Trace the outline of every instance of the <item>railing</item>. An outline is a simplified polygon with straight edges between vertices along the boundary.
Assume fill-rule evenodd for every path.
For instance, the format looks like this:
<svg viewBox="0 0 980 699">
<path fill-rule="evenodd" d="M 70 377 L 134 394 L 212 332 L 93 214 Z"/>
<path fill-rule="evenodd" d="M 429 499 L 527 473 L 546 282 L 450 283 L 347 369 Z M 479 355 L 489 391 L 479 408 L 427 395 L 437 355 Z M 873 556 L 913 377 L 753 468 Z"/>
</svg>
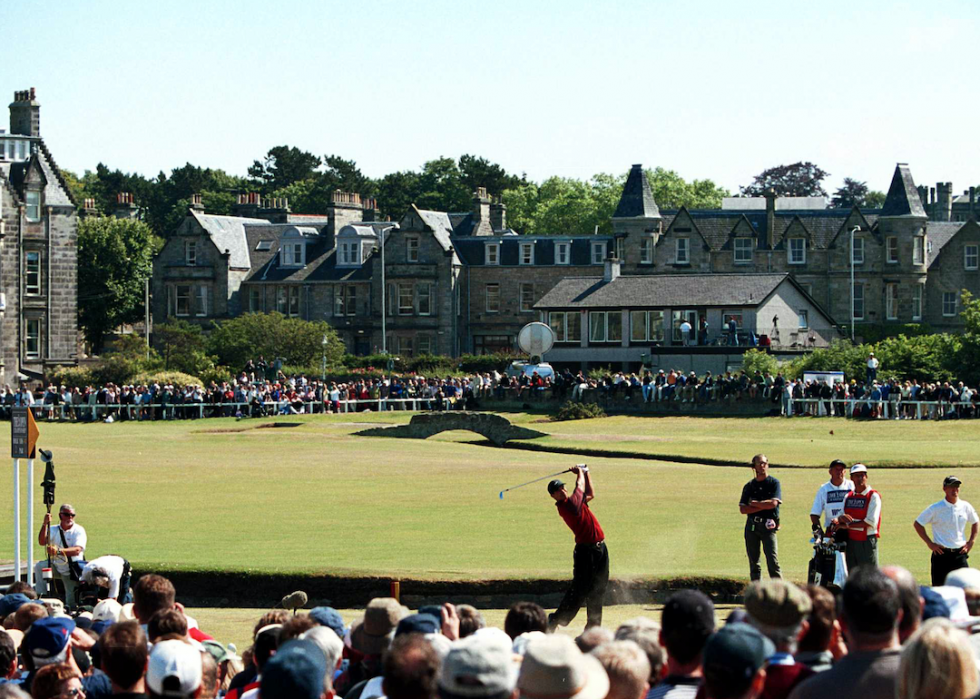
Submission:
<svg viewBox="0 0 980 699">
<path fill-rule="evenodd" d="M 972 403 L 940 401 L 908 401 L 874 400 L 866 397 L 841 399 L 807 398 L 795 398 L 784 396 L 780 399 L 783 416 L 842 417 L 866 417 L 860 414 L 855 415 L 856 410 L 863 412 L 863 406 L 868 406 L 871 417 L 881 419 L 942 419 L 952 414 L 962 417 L 969 412 L 973 412 L 974 417 L 980 416 L 980 409 Z"/>
</svg>

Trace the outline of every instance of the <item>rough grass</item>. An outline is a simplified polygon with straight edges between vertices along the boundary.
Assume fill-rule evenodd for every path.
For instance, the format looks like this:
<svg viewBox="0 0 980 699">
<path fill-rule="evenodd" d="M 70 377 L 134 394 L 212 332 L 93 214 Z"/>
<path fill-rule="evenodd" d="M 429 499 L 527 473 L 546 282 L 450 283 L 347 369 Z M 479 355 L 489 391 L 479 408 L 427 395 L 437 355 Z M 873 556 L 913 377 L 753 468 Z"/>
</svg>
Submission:
<svg viewBox="0 0 980 699">
<path fill-rule="evenodd" d="M 485 447 L 458 441 L 478 438 L 470 433 L 447 433 L 426 441 L 351 437 L 365 424 L 406 421 L 408 414 L 369 414 L 291 418 L 299 427 L 247 430 L 261 422 L 228 420 L 80 425 L 41 424 L 41 446 L 55 450 L 59 500 L 74 503 L 89 534 L 89 558 L 109 552 L 125 555 L 139 568 L 301 572 L 431 579 L 564 578 L 570 574 L 572 540 L 540 483 L 497 497 L 501 489 L 566 468 L 582 458 Z M 596 448 L 651 450 L 745 461 L 762 450 L 774 461 L 817 465 L 817 469 L 773 469 L 782 482 L 785 501 L 779 552 L 786 576 L 802 581 L 810 551 L 808 512 L 815 490 L 827 477 L 822 465 L 837 457 L 872 464 L 871 482 L 884 496 L 881 561 L 904 564 L 925 580 L 928 558 L 910 523 L 925 506 L 941 497 L 942 471 L 912 468 L 875 471 L 874 464 L 904 457 L 930 466 L 978 461 L 972 454 L 980 423 L 854 423 L 834 420 L 778 419 L 611 418 L 570 423 L 540 423 L 541 416 L 518 415 L 514 421 L 550 432 L 553 445 L 589 444 Z M 737 499 L 750 470 L 628 459 L 589 458 L 598 491 L 593 507 L 607 535 L 614 577 L 630 579 L 690 576 L 747 577 L 747 571 Z M 12 541 L 11 498 L 0 509 L 0 539 Z M 35 469 L 35 530 L 41 524 L 41 462 Z M 968 501 L 978 471 L 957 467 Z M 37 533 L 24 531 L 25 546 Z"/>
</svg>

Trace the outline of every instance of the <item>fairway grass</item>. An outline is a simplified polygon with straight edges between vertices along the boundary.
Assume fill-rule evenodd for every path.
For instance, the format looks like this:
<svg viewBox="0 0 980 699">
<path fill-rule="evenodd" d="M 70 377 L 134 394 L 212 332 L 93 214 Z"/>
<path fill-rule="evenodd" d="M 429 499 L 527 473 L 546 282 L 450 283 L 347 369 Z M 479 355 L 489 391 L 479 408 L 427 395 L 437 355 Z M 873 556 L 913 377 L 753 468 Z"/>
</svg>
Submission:
<svg viewBox="0 0 980 699">
<path fill-rule="evenodd" d="M 737 501 L 750 469 L 619 458 L 585 458 L 474 445 L 472 433 L 445 433 L 427 441 L 359 437 L 352 434 L 371 425 L 406 422 L 407 413 L 367 414 L 281 418 L 299 427 L 256 429 L 264 421 L 217 419 L 163 423 L 41 424 L 40 446 L 54 450 L 58 482 L 57 501 L 74 503 L 88 534 L 87 558 L 114 552 L 132 560 L 135 570 L 232 570 L 250 573 L 321 574 L 439 580 L 569 578 L 573 540 L 540 483 L 498 496 L 500 490 L 587 460 L 593 468 L 597 497 L 592 506 L 607 536 L 614 579 L 651 579 L 703 576 L 744 579 L 748 573 Z M 907 565 L 920 579 L 927 579 L 928 552 L 911 527 L 914 516 L 941 496 L 942 471 L 912 467 L 874 470 L 874 463 L 905 453 L 929 465 L 972 462 L 979 423 L 855 422 L 797 419 L 614 418 L 562 423 L 541 423 L 538 415 L 507 416 L 552 435 L 540 441 L 558 445 L 588 444 L 596 448 L 650 450 L 747 462 L 755 452 L 767 452 L 772 462 L 815 465 L 813 469 L 772 469 L 784 486 L 780 556 L 785 576 L 803 581 L 810 552 L 808 511 L 816 489 L 828 478 L 823 466 L 833 458 L 872 463 L 870 482 L 883 495 L 881 562 Z M 39 461 L 35 470 L 35 528 L 28 533 L 22 507 L 23 542 L 34 541 L 44 511 L 39 483 L 44 470 Z M 980 501 L 980 471 L 957 466 L 965 500 Z M 3 558 L 12 559 L 12 497 L 0 510 L 0 538 L 8 543 Z M 23 493 L 27 470 L 21 465 Z"/>
</svg>

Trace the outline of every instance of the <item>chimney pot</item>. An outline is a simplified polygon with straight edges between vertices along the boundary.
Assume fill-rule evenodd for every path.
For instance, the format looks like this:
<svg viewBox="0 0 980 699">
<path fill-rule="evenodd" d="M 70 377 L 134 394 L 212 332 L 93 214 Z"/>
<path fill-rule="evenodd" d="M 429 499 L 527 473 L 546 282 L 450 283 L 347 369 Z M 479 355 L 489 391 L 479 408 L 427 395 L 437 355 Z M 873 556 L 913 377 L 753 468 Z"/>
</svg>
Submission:
<svg viewBox="0 0 980 699">
<path fill-rule="evenodd" d="M 604 269 L 603 282 L 609 282 L 613 281 L 620 276 L 621 266 L 620 260 L 616 256 L 611 254 L 606 259 L 604 262 Z"/>
</svg>

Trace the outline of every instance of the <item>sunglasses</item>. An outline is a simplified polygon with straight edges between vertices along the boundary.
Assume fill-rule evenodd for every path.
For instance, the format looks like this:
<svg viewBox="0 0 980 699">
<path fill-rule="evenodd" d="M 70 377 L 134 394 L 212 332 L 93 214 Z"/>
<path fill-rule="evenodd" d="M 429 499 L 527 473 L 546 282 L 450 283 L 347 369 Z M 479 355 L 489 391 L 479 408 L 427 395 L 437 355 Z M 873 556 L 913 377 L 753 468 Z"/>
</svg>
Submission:
<svg viewBox="0 0 980 699">
<path fill-rule="evenodd" d="M 76 513 L 60 512 L 60 516 L 72 518 L 76 517 Z"/>
</svg>

